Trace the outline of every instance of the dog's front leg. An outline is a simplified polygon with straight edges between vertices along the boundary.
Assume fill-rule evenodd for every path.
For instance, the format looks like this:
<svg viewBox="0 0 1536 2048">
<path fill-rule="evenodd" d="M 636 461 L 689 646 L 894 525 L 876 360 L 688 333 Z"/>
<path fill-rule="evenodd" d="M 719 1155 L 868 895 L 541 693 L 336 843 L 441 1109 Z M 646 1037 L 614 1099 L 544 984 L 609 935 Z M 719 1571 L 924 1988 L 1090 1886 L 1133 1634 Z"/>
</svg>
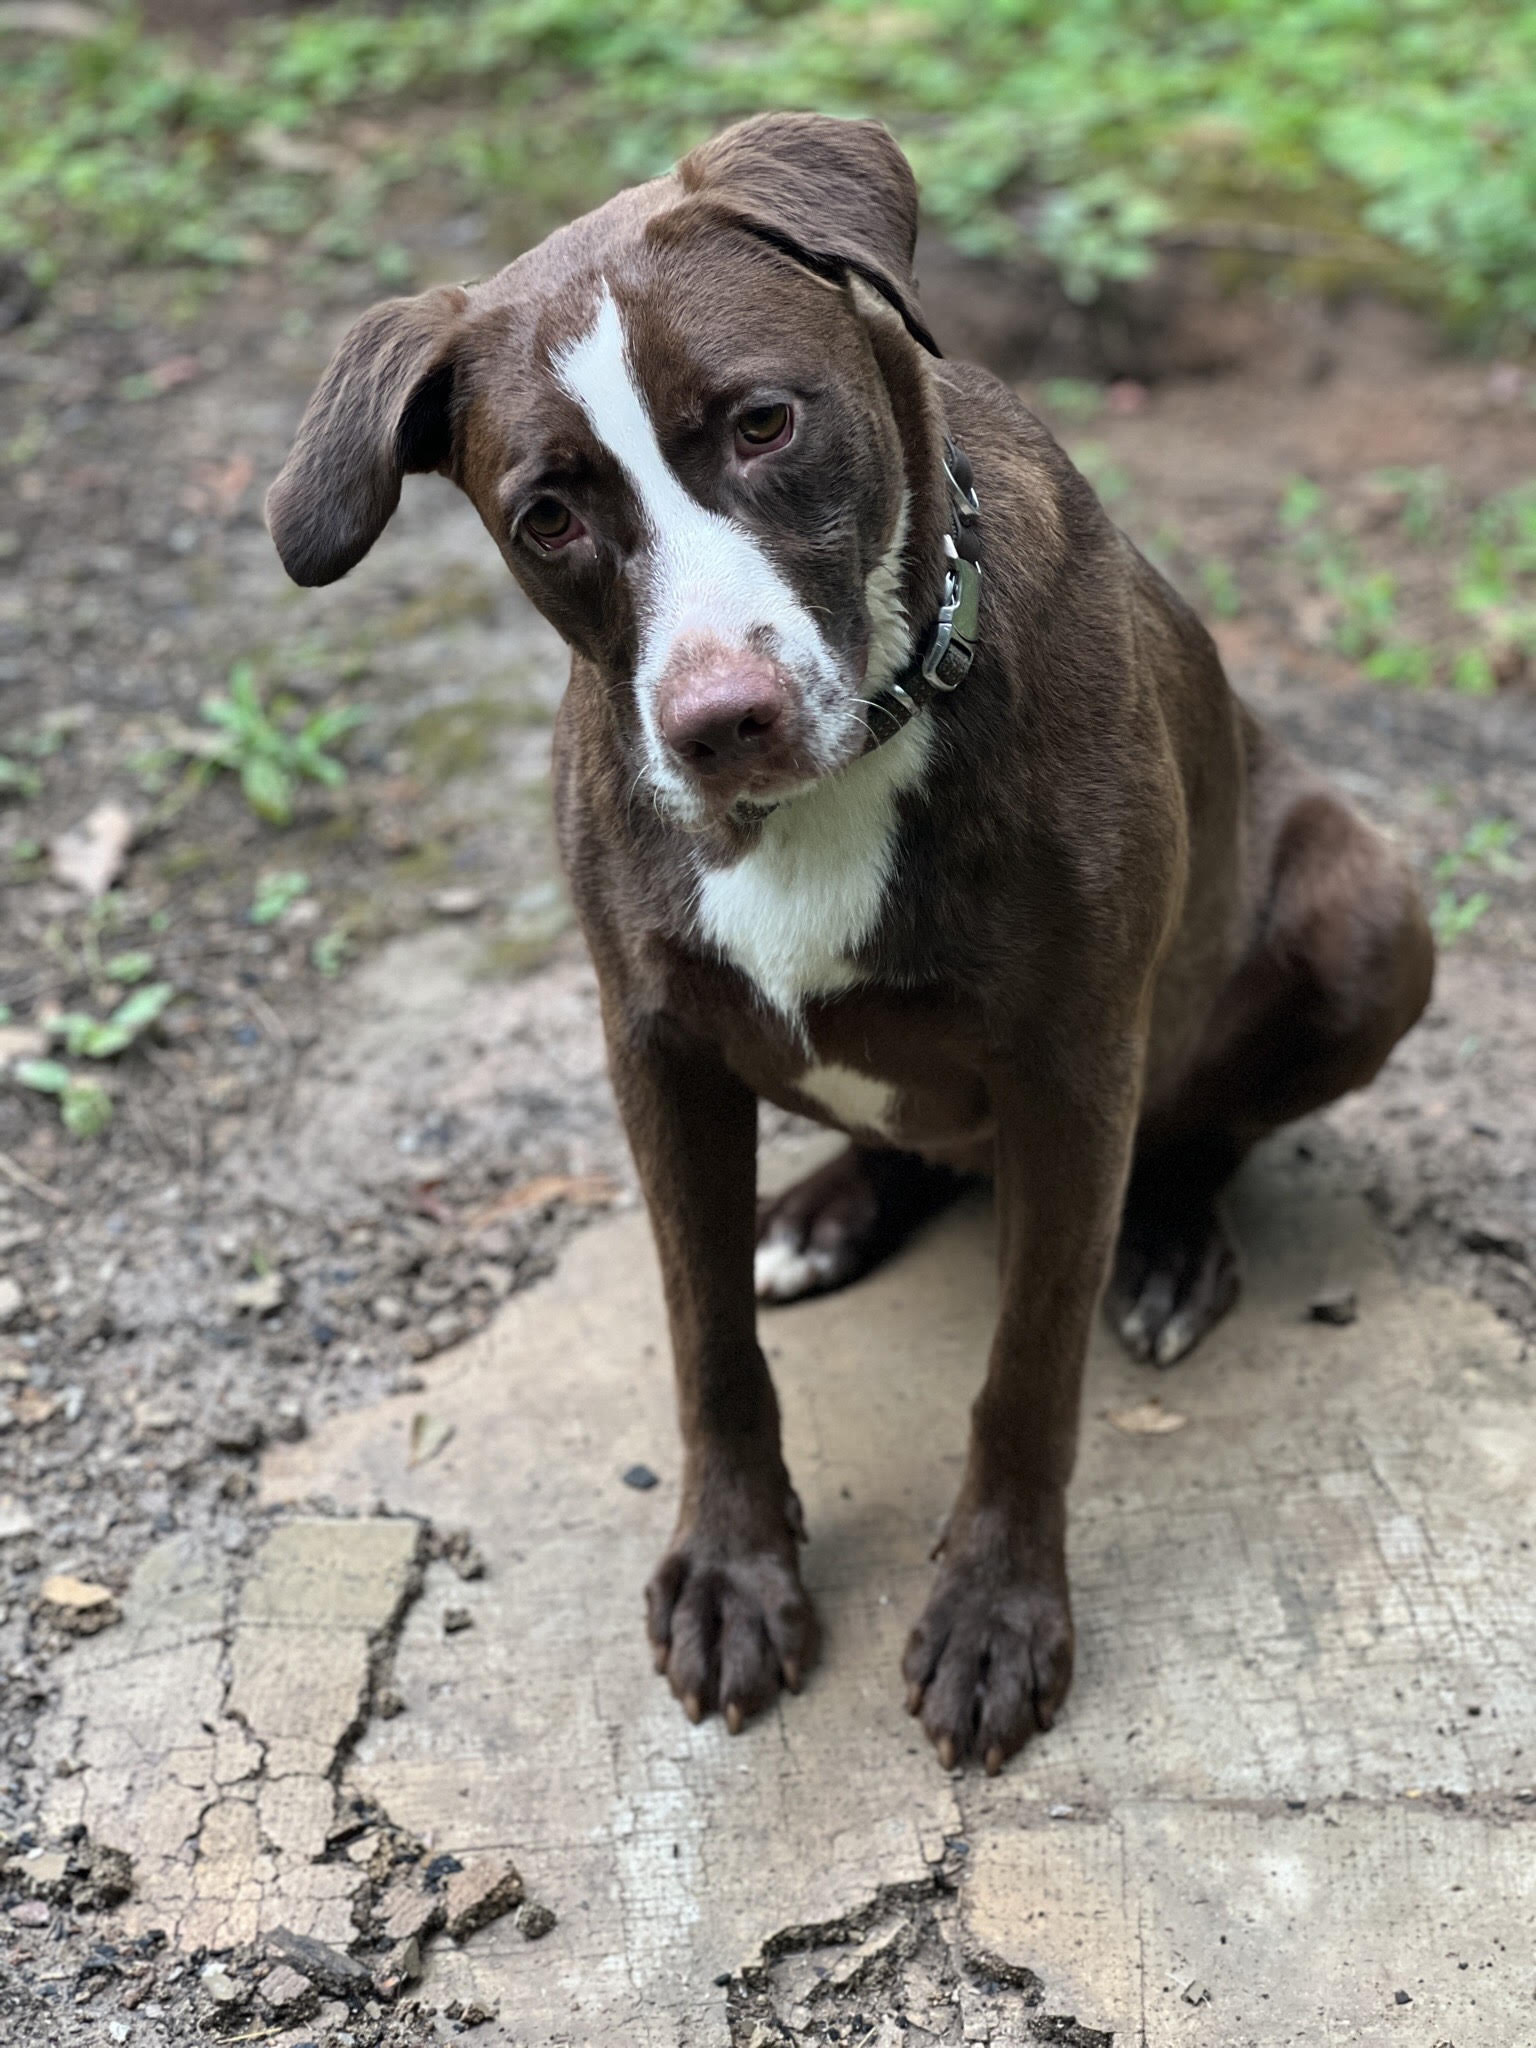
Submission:
<svg viewBox="0 0 1536 2048">
<path fill-rule="evenodd" d="M 756 1335 L 752 1266 L 755 1236 L 756 1098 L 711 1048 L 664 1018 L 625 1019 L 609 1012 L 607 1028 L 611 1072 L 650 1210 L 662 1271 L 672 1339 L 684 1460 L 679 1518 L 669 1547 L 647 1588 L 647 1626 L 656 1661 L 692 1721 L 718 1707 L 733 1733 L 783 1685 L 796 1691 L 814 1648 L 814 1617 L 799 1576 L 797 1546 L 805 1538 L 799 1508 L 782 1457 L 777 1399 Z"/>
<path fill-rule="evenodd" d="M 1034 1731 L 1049 1728 L 1071 1682 L 1073 1631 L 1065 1566 L 1066 1488 L 1074 1461 L 1080 1388 L 1093 1315 L 1108 1267 L 1133 1132 L 1138 1061 L 1123 1046 L 1103 1060 L 1043 1061 L 1031 1055 L 994 1077 L 1001 1304 L 986 1380 L 973 1407 L 967 1469 L 940 1546 L 941 1570 L 926 1609 L 909 1640 L 903 1665 L 909 1700 L 947 1768 L 970 1755 L 994 1772 Z"/>
</svg>

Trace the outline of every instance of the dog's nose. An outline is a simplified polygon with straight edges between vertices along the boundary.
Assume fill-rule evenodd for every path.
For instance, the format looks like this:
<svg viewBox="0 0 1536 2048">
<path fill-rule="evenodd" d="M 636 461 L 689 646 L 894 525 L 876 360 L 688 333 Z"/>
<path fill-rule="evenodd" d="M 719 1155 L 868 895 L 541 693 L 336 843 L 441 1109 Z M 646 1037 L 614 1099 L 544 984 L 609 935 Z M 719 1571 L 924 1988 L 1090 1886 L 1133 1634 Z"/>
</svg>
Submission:
<svg viewBox="0 0 1536 2048">
<path fill-rule="evenodd" d="M 658 723 L 666 744 L 695 774 L 709 776 L 739 766 L 768 752 L 782 734 L 787 705 L 783 688 L 769 663 L 753 661 L 725 668 L 720 666 L 684 679 L 664 695 L 658 706 Z"/>
</svg>

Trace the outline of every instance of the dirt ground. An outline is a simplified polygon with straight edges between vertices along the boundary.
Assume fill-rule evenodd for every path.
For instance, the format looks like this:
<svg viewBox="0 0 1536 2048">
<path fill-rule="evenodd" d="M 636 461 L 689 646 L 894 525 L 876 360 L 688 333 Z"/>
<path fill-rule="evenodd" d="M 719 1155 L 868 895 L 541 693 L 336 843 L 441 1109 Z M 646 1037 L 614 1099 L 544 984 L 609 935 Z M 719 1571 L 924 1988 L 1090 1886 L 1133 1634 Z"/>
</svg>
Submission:
<svg viewBox="0 0 1536 2048">
<path fill-rule="evenodd" d="M 310 386 L 343 324 L 376 294 L 365 275 L 337 270 L 320 286 L 243 285 L 196 304 L 172 278 L 62 283 L 35 317 L 0 338 L 0 750 L 37 778 L 0 801 L 0 1063 L 38 1055 L 51 1012 L 108 1008 L 121 994 L 103 963 L 138 949 L 179 992 L 157 1027 L 102 1073 L 115 1113 L 100 1137 L 69 1138 L 52 1099 L 9 1081 L 0 1091 L 0 1849 L 34 1846 L 44 1791 L 31 1745 L 76 1638 L 38 1590 L 55 1573 L 120 1590 L 153 1540 L 183 1531 L 239 1562 L 266 1524 L 251 1504 L 256 1453 L 335 1414 L 409 1388 L 422 1361 L 482 1326 L 505 1298 L 546 1272 L 583 1218 L 635 1198 L 602 1067 L 594 987 L 555 868 L 548 818 L 548 734 L 563 682 L 559 645 L 518 596 L 473 515 L 437 480 L 413 480 L 400 516 L 362 569 L 331 592 L 290 590 L 262 529 L 259 504 Z M 1406 609 L 1432 614 L 1462 507 L 1536 478 L 1536 385 L 1515 366 L 1451 358 L 1408 316 L 1366 303 L 1336 310 L 1280 305 L 1177 315 L 1210 350 L 1150 356 L 1108 386 L 1027 386 L 1127 526 L 1207 608 L 1235 684 L 1413 855 L 1429 892 L 1479 890 L 1488 906 L 1444 952 L 1433 1010 L 1376 1085 L 1327 1119 L 1416 1275 L 1450 1281 L 1536 1336 L 1536 836 L 1536 693 L 1516 662 L 1487 697 L 1362 679 L 1279 511 L 1296 476 L 1323 487 L 1331 529 L 1397 572 Z M 184 771 L 202 700 L 239 661 L 310 709 L 339 698 L 366 707 L 340 788 L 307 784 L 290 826 L 261 823 L 226 773 L 195 786 Z M 96 1960 L 89 1912 L 0 1935 L 0 2011 L 16 2040 L 112 2042 L 120 2002 L 147 1978 L 193 2038 L 192 1964 L 154 1945 Z M 929 308 L 940 337 L 976 337 L 1012 373 L 1023 349 L 1006 282 L 936 258 Z M 52 845 L 110 798 L 131 813 L 134 836 L 110 892 L 92 901 L 56 873 Z M 483 221 L 464 217 L 415 229 L 419 283 L 491 267 Z M 1381 471 L 1439 469 L 1452 507 L 1443 544 L 1402 530 L 1403 493 Z M 295 873 L 307 886 L 272 923 L 250 921 L 263 876 Z M 1488 821 L 1511 824 L 1493 864 L 1464 858 Z M 384 2038 L 379 2016 L 336 2041 Z"/>
</svg>

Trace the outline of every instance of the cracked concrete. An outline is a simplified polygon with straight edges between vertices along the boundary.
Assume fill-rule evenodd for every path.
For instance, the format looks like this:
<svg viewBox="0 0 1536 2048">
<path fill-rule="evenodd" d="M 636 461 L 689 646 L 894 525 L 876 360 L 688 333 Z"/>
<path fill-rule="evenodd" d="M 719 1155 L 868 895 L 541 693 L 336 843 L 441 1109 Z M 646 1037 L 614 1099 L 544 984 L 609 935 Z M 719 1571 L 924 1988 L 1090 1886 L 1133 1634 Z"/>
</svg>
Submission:
<svg viewBox="0 0 1536 2048">
<path fill-rule="evenodd" d="M 339 1763 L 367 1715 L 376 1659 L 420 1582 L 421 1525 L 411 1520 L 300 1520 L 274 1527 L 251 1567 L 238 1578 L 231 1561 L 184 1538 L 159 1545 L 145 1556 L 123 1601 L 123 1624 L 76 1647 L 64 1662 L 59 1708 L 40 1737 L 40 1760 L 55 1771 L 42 1820 L 50 1834 L 78 1825 L 133 1858 L 136 1888 L 118 1923 L 127 1936 L 163 1927 L 182 1948 L 228 1949 L 281 1925 L 344 1945 L 354 1937 L 350 1904 L 363 1879 L 354 1864 L 323 1859 L 335 1819 Z"/>
<path fill-rule="evenodd" d="M 955 1482 L 991 1311 L 990 1219 L 984 1202 L 958 1210 L 865 1286 L 764 1319 L 812 1538 L 805 1561 L 827 1644 L 808 1691 L 732 1741 L 717 1720 L 691 1729 L 648 1668 L 639 1591 L 675 1513 L 677 1462 L 661 1311 L 644 1219 L 632 1215 L 587 1232 L 552 1281 L 510 1303 L 488 1333 L 426 1369 L 425 1390 L 346 1417 L 265 1461 L 269 1503 L 323 1496 L 472 1526 L 491 1575 L 465 1587 L 436 1566 L 402 1628 L 393 1680 L 407 1711 L 363 1730 L 345 1779 L 438 1850 L 509 1850 L 560 1924 L 534 1947 L 503 1924 L 431 1960 L 423 1995 L 494 2003 L 518 2043 L 747 2044 L 751 1982 L 788 1928 L 857 1929 L 882 1889 L 953 1890 L 952 1948 L 1040 1986 L 1027 2023 L 952 1997 L 944 2028 L 911 2020 L 904 2040 L 1112 2037 L 1118 2043 L 1442 2042 L 1496 2048 L 1536 2036 L 1536 1700 L 1528 1678 L 1536 1615 L 1536 1418 L 1521 1340 L 1480 1306 L 1398 1276 L 1326 1126 L 1270 1147 L 1233 1202 L 1249 1268 L 1245 1304 L 1193 1360 L 1155 1383 L 1101 1339 L 1091 1359 L 1072 1543 L 1080 1648 L 1077 1684 L 1063 1721 L 997 1780 L 945 1778 L 901 1711 L 897 1659 L 929 1578 L 928 1549 Z M 1188 1422 L 1166 1436 L 1125 1435 L 1106 1420 L 1154 1390 Z M 1359 1293 L 1359 1321 L 1328 1329 L 1305 1319 L 1309 1299 L 1345 1284 Z M 429 1464 L 409 1467 L 411 1419 L 424 1410 L 456 1432 Z M 821 2040 L 815 2006 L 794 1997 L 773 2018 Z M 625 1489 L 618 1475 L 638 1460 L 663 1476 L 652 1492 Z M 473 1626 L 444 1633 L 448 1603 L 468 1607 Z"/>
<path fill-rule="evenodd" d="M 183 1950 L 251 1942 L 278 1924 L 346 1946 L 364 1870 L 337 1846 L 337 1812 L 379 1811 L 435 1854 L 511 1856 L 557 1923 L 533 1941 L 509 1918 L 428 1954 L 422 1998 L 499 2011 L 487 2036 L 531 2048 L 752 2048 L 753 2042 L 865 2040 L 873 2048 L 1045 2040 L 1088 2048 L 1268 2048 L 1313 2041 L 1504 2048 L 1536 2037 L 1536 1704 L 1529 1664 L 1536 1619 L 1536 1413 L 1522 1340 L 1481 1306 L 1396 1273 L 1339 1139 L 1323 1124 L 1268 1148 L 1233 1202 L 1249 1273 L 1244 1305 L 1191 1362 L 1155 1382 L 1101 1339 L 1090 1363 L 1072 1540 L 1080 1667 L 1067 1714 L 998 1780 L 943 1775 L 901 1708 L 898 1655 L 930 1577 L 928 1550 L 955 1483 L 992 1308 L 991 1220 L 979 1197 L 932 1228 L 890 1269 L 850 1292 L 764 1319 L 811 1537 L 805 1568 L 825 1625 L 825 1653 L 806 1690 L 733 1741 L 718 1720 L 692 1729 L 648 1668 L 639 1592 L 675 1514 L 677 1457 L 662 1315 L 645 1220 L 634 1213 L 590 1229 L 548 1283 L 512 1300 L 487 1332 L 424 1368 L 421 1390 L 345 1416 L 265 1458 L 262 1499 L 280 1519 L 249 1566 L 175 1539 L 148 1554 L 123 1600 L 122 1624 L 67 1651 L 60 1701 L 41 1737 L 53 1831 L 81 1823 L 136 1863 L 122 1933 L 164 1926 Z M 426 1522 L 471 1531 L 487 1576 L 427 1561 Z M 1112 1421 L 1155 1391 L 1186 1423 L 1166 1435 L 1127 1434 Z M 1306 1303 L 1343 1286 L 1357 1291 L 1359 1320 L 1341 1329 L 1307 1321 Z M 650 1492 L 620 1482 L 635 1462 L 661 1475 Z M 404 1711 L 370 1714 L 384 1678 Z"/>
</svg>

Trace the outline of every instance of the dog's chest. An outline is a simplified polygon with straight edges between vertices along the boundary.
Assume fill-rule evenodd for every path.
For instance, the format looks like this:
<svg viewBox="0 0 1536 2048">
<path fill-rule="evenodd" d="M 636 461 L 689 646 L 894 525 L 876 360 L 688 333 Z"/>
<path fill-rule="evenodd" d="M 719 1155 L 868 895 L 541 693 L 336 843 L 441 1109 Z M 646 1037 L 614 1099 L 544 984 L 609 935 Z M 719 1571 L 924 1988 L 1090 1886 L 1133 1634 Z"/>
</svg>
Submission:
<svg viewBox="0 0 1536 2048">
<path fill-rule="evenodd" d="M 731 867 L 705 871 L 698 888 L 697 913 L 703 937 L 753 982 L 769 1005 L 798 1026 L 807 1000 L 852 986 L 861 978 L 854 956 L 874 930 L 897 860 L 898 794 L 919 784 L 925 772 L 931 736 L 926 719 L 918 718 L 885 745 L 771 814 L 755 847 Z"/>
</svg>

